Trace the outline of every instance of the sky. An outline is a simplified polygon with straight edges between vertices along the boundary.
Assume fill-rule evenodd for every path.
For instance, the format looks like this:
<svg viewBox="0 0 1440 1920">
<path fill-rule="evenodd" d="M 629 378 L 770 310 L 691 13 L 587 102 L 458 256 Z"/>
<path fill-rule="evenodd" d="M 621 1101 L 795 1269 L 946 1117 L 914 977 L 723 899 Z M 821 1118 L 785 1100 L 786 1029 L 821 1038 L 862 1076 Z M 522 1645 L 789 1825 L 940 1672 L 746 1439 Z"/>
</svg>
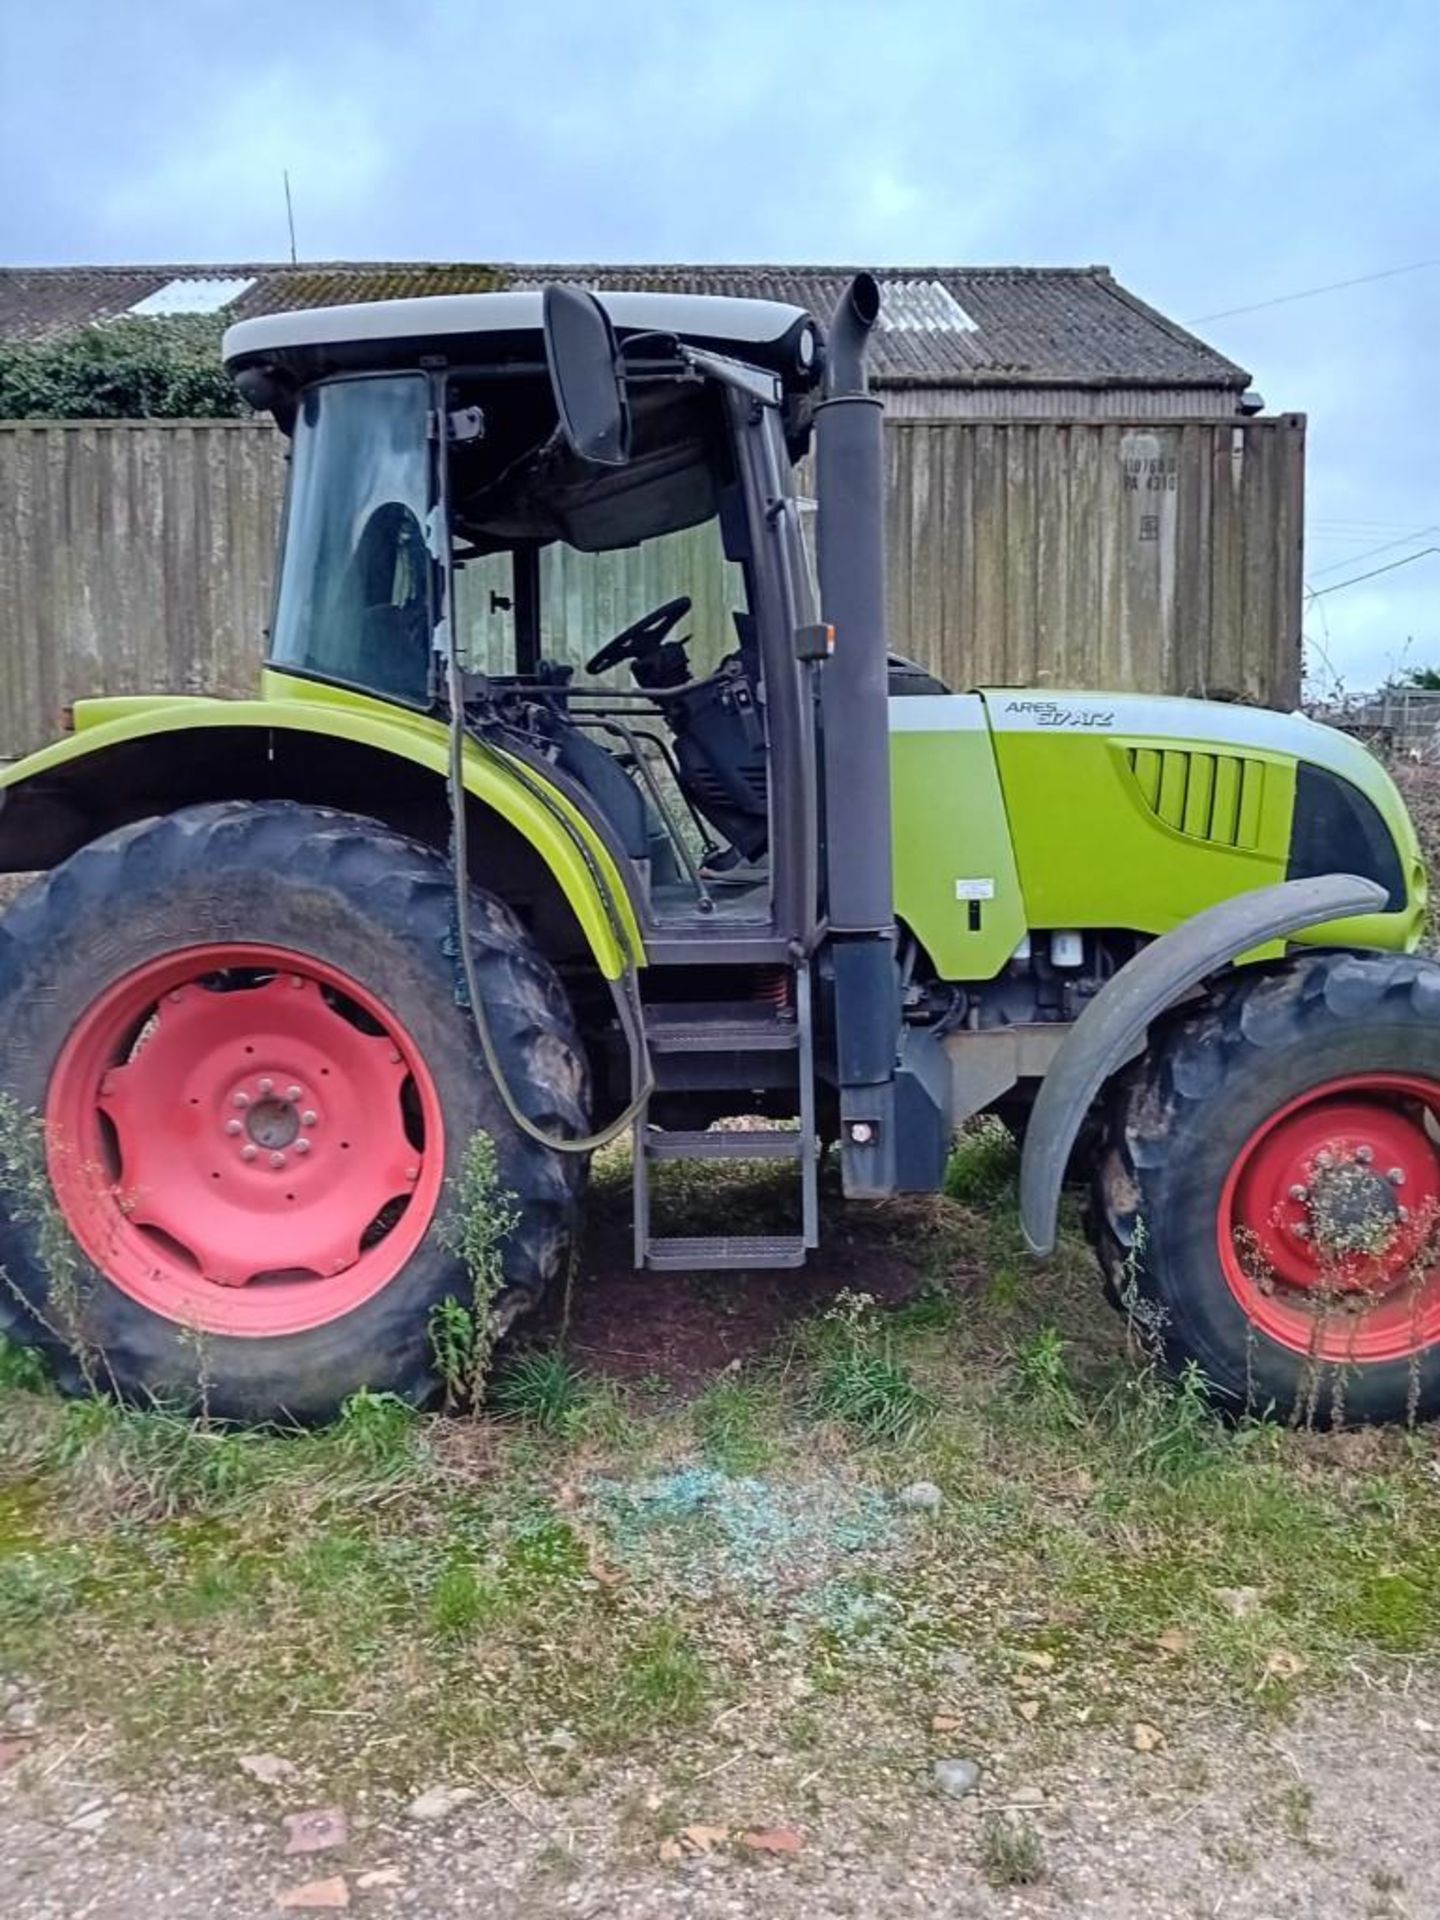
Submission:
<svg viewBox="0 0 1440 1920">
<path fill-rule="evenodd" d="M 282 169 L 292 178 L 300 258 L 847 263 L 861 265 L 1108 264 L 1122 282 L 1249 369 L 1270 410 L 1309 414 L 1306 651 L 1316 686 L 1361 688 L 1440 653 L 1440 0 L 896 0 L 870 5 L 853 0 L 533 0 L 521 7 L 462 0 L 0 0 L 0 262 L 11 265 L 283 259 L 287 248 Z M 1388 277 L 1300 300 L 1293 293 L 1384 272 Z M 1353 575 L 1407 561 L 1359 585 Z"/>
</svg>

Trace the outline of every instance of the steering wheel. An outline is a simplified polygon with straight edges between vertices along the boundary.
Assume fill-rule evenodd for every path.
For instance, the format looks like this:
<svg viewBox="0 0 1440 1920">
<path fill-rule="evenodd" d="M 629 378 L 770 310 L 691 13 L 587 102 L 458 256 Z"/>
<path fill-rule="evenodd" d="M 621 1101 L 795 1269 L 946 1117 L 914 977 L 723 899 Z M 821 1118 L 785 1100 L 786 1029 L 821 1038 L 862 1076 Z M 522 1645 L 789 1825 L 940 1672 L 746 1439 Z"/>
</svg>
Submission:
<svg viewBox="0 0 1440 1920">
<path fill-rule="evenodd" d="M 692 610 L 691 596 L 682 595 L 668 601 L 628 626 L 591 657 L 586 664 L 586 672 L 591 675 L 606 672 L 627 659 L 636 660 L 656 652 L 676 625 Z"/>
</svg>

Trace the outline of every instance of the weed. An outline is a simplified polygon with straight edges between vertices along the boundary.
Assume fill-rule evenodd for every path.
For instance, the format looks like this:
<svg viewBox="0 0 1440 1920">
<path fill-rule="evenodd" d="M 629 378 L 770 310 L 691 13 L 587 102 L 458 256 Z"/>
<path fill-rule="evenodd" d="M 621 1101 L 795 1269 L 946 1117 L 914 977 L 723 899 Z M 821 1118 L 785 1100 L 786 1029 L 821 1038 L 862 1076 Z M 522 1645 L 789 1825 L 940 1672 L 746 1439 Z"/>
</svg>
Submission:
<svg viewBox="0 0 1440 1920">
<path fill-rule="evenodd" d="M 428 1320 L 428 1330 L 434 1367 L 443 1387 L 447 1406 L 454 1407 L 470 1397 L 476 1370 L 479 1339 L 476 1314 L 462 1301 L 448 1295 L 431 1308 Z"/>
<path fill-rule="evenodd" d="M 471 1291 L 468 1302 L 447 1298 L 433 1307 L 428 1324 L 435 1369 L 451 1406 L 467 1401 L 477 1407 L 483 1398 L 494 1347 L 500 1328 L 495 1306 L 504 1285 L 503 1250 L 521 1215 L 516 1197 L 501 1184 L 496 1148 L 488 1135 L 479 1131 L 469 1140 L 458 1178 L 454 1181 L 455 1209 L 440 1222 L 440 1241 L 463 1263 Z"/>
<path fill-rule="evenodd" d="M 558 1348 L 531 1348 L 513 1357 L 494 1373 L 487 1402 L 496 1414 L 525 1421 L 543 1431 L 557 1432 L 571 1424 L 585 1397 L 585 1380 Z"/>
<path fill-rule="evenodd" d="M 983 1876 L 991 1886 L 999 1889 L 1037 1884 L 1044 1876 L 1043 1848 L 1038 1834 L 1031 1822 L 1001 1813 L 991 1813 L 984 1818 L 979 1835 L 980 1866 Z"/>
<path fill-rule="evenodd" d="M 1020 1350 L 1015 1361 L 1016 1384 L 1024 1397 L 1046 1422 L 1058 1427 L 1075 1429 L 1084 1425 L 1084 1415 L 1071 1379 L 1063 1340 L 1056 1328 L 1047 1325 L 1041 1328 Z"/>
<path fill-rule="evenodd" d="M 44 1306 L 21 1291 L 1 1268 L 0 1281 L 26 1316 L 72 1354 L 88 1391 L 98 1393 L 103 1379 L 113 1388 L 108 1366 L 87 1325 L 92 1282 L 87 1281 L 74 1243 L 56 1206 L 50 1180 L 46 1132 L 40 1116 L 21 1107 L 10 1094 L 0 1094 L 0 1191 L 13 1218 L 36 1228 L 36 1255 L 47 1280 Z"/>
<path fill-rule="evenodd" d="M 814 1388 L 812 1405 L 820 1417 L 840 1422 L 868 1440 L 892 1444 L 913 1444 L 930 1424 L 935 1410 L 933 1401 L 918 1385 L 908 1367 L 895 1358 L 889 1333 L 881 1328 L 872 1295 L 843 1290 L 824 1319 L 820 1342 L 820 1367 Z"/>
<path fill-rule="evenodd" d="M 951 1198 L 976 1211 L 993 1212 L 1011 1201 L 1018 1176 L 1019 1157 L 1015 1139 L 1002 1122 L 994 1116 L 983 1116 L 966 1129 L 953 1150 L 945 1173 L 944 1192 Z"/>
<path fill-rule="evenodd" d="M 840 1354 L 823 1369 L 816 1386 L 815 1404 L 822 1417 L 838 1420 L 871 1441 L 905 1445 L 916 1440 L 932 1419 L 935 1407 L 905 1366 L 887 1352 L 856 1349 Z"/>
<path fill-rule="evenodd" d="M 49 1383 L 49 1375 L 43 1357 L 36 1349 L 22 1345 L 0 1332 L 0 1389 L 31 1393 L 43 1392 Z"/>
<path fill-rule="evenodd" d="M 1137 1373 L 1127 1373 L 1098 1409 L 1099 1417 L 1130 1472 L 1179 1477 L 1200 1470 L 1223 1450 L 1227 1436 L 1214 1409 L 1204 1374 L 1192 1360 L 1174 1381 L 1151 1366 Z"/>
<path fill-rule="evenodd" d="M 398 1475 L 413 1466 L 420 1440 L 418 1416 L 412 1407 L 397 1396 L 362 1388 L 344 1402 L 339 1420 L 330 1430 L 336 1452 L 343 1458 L 367 1468 Z"/>
</svg>

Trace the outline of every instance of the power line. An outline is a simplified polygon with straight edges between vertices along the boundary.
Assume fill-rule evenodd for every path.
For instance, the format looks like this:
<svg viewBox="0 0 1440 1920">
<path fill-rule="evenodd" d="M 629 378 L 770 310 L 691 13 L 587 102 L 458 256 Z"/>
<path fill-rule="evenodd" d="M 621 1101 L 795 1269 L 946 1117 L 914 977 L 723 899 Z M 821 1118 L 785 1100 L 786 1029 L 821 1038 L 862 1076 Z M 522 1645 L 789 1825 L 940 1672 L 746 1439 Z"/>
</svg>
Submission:
<svg viewBox="0 0 1440 1920">
<path fill-rule="evenodd" d="M 1429 555 L 1440 554 L 1440 546 L 1431 546 L 1352 578 L 1318 590 L 1310 589 L 1306 596 L 1311 602 L 1332 593 L 1401 568 Z"/>
<path fill-rule="evenodd" d="M 1398 546 L 1411 544 L 1414 540 L 1424 538 L 1430 534 L 1440 532 L 1440 526 L 1429 525 L 1416 528 L 1399 537 L 1350 555 L 1345 558 L 1310 570 L 1312 578 L 1345 568 L 1382 553 L 1391 551 Z"/>
<path fill-rule="evenodd" d="M 1206 314 L 1191 323 L 1195 325 L 1254 312 L 1336 291 L 1440 266 L 1440 259 L 1434 258 L 1344 279 L 1229 309 Z"/>
</svg>

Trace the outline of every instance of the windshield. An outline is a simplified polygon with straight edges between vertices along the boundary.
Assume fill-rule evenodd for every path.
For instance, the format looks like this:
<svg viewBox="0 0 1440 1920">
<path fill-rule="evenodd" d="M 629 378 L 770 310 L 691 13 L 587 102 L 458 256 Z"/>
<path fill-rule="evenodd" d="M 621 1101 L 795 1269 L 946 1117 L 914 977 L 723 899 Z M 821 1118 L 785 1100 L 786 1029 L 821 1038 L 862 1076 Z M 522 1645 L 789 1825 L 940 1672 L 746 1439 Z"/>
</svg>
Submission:
<svg viewBox="0 0 1440 1920">
<path fill-rule="evenodd" d="M 430 504 L 430 466 L 427 433 L 429 393 L 423 374 L 329 382 L 306 391 L 295 426 L 285 536 L 270 655 L 271 665 L 355 686 L 416 706 L 428 706 L 433 635 L 433 572 L 423 535 Z"/>
</svg>

